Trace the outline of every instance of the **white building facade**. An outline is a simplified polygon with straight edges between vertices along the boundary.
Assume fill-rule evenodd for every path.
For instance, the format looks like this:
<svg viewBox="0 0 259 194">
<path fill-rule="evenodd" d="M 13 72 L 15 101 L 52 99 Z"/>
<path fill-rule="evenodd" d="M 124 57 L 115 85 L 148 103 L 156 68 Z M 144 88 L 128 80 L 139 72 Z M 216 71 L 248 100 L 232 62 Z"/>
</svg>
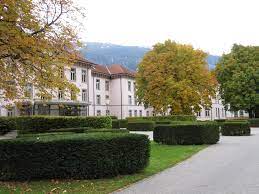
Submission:
<svg viewBox="0 0 259 194">
<path fill-rule="evenodd" d="M 93 63 L 86 60 L 80 60 L 71 68 L 65 69 L 64 76 L 78 87 L 80 91 L 77 95 L 71 94 L 65 94 L 61 91 L 57 90 L 57 94 L 51 100 L 45 101 L 37 96 L 37 89 L 32 86 L 30 88 L 30 96 L 23 105 L 22 108 L 13 107 L 7 108 L 6 107 L 7 102 L 3 99 L 0 98 L 0 116 L 36 115 L 71 116 L 102 116 L 109 115 L 116 116 L 121 119 L 128 117 L 133 117 L 150 116 L 154 115 L 153 109 L 138 103 L 135 92 L 135 72 L 129 70 L 121 65 L 116 65 L 106 66 Z M 202 109 L 197 115 L 197 119 L 202 120 L 209 120 L 248 116 L 242 111 L 234 113 L 225 110 L 219 95 L 217 98 L 212 100 L 212 105 L 211 109 Z"/>
</svg>

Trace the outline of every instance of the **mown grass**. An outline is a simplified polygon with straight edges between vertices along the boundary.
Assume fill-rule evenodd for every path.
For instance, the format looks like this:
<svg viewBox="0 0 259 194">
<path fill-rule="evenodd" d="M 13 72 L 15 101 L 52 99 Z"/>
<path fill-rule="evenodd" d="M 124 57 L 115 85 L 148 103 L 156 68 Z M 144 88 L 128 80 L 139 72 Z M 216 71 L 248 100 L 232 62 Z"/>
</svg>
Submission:
<svg viewBox="0 0 259 194">
<path fill-rule="evenodd" d="M 120 176 L 113 178 L 109 179 L 87 180 L 46 180 L 26 182 L 0 182 L 0 193 L 33 193 L 37 194 L 46 193 L 87 193 L 92 194 L 109 193 L 116 190 L 127 186 L 144 178 L 148 177 L 174 165 L 190 157 L 194 154 L 206 147 L 206 145 L 180 146 L 175 146 L 163 145 L 152 142 L 151 145 L 151 151 L 150 164 L 146 169 L 139 173 L 131 175 Z"/>
</svg>

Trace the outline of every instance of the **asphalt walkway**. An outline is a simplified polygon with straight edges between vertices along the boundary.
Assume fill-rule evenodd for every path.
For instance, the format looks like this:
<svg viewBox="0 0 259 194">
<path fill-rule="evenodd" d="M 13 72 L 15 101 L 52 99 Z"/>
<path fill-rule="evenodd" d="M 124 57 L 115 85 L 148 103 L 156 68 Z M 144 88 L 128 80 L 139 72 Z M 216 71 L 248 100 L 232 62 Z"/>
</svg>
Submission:
<svg viewBox="0 0 259 194">
<path fill-rule="evenodd" d="M 252 135 L 250 136 L 237 137 L 223 136 L 218 144 L 210 146 L 187 160 L 175 166 L 149 178 L 143 180 L 123 190 L 114 192 L 120 194 L 259 194 L 259 128 L 252 128 Z"/>
</svg>

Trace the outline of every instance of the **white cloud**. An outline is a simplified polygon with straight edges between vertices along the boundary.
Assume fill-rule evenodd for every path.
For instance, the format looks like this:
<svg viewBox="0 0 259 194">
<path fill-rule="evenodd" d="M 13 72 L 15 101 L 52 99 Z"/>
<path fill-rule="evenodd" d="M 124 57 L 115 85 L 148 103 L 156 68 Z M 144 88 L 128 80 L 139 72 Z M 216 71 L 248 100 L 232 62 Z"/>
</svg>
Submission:
<svg viewBox="0 0 259 194">
<path fill-rule="evenodd" d="M 152 46 L 154 44 L 170 38 L 178 42 L 192 44 L 196 48 L 200 48 L 212 54 L 221 54 L 229 51 L 233 43 L 238 43 L 248 45 L 259 45 L 259 27 L 258 23 L 259 13 L 258 9 L 259 5 L 259 0 L 76 0 L 81 5 L 86 8 L 87 12 L 86 19 L 84 22 L 86 30 L 82 34 L 83 39 L 87 41 L 106 42 L 127 45 Z"/>
</svg>

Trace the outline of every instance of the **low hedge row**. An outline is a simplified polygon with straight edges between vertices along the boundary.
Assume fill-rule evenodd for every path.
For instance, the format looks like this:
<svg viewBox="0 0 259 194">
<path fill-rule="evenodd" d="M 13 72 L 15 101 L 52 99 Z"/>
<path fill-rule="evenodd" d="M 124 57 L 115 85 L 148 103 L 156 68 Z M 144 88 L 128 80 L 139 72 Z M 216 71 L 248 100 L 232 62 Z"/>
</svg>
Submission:
<svg viewBox="0 0 259 194">
<path fill-rule="evenodd" d="M 154 130 L 153 135 L 154 141 L 160 143 L 172 145 L 177 145 L 175 144 L 183 145 L 204 144 L 214 144 L 218 142 L 219 140 L 219 131 L 218 124 L 215 122 L 194 122 L 192 123 L 173 124 L 165 125 L 157 125 Z"/>
<path fill-rule="evenodd" d="M 4 140 L 0 141 L 0 180 L 4 181 L 11 180 L 51 179 L 53 178 L 64 179 L 86 179 L 110 177 L 116 176 L 122 174 L 130 174 L 138 172 L 147 166 L 149 160 L 150 150 L 150 144 L 147 136 L 138 134 L 120 133 L 89 133 L 87 134 L 77 134 L 49 136 L 33 137 L 19 138 L 12 140 Z"/>
<path fill-rule="evenodd" d="M 146 120 L 140 120 L 138 121 L 129 121 L 127 127 L 128 130 L 131 131 L 153 131 L 155 126 L 155 122 Z"/>
<path fill-rule="evenodd" d="M 144 117 L 127 117 L 128 122 L 129 121 L 136 120 L 143 120 L 160 121 L 196 121 L 196 116 L 192 115 L 170 115 L 166 116 L 160 116 Z"/>
<path fill-rule="evenodd" d="M 221 127 L 221 131 L 222 135 L 227 136 L 241 136 L 250 135 L 251 131 L 250 129 L 249 122 L 225 122 Z"/>
<path fill-rule="evenodd" d="M 4 135 L 6 133 L 10 132 L 11 130 L 15 130 L 16 126 L 15 121 L 12 117 L 0 117 L 0 135 Z"/>
<path fill-rule="evenodd" d="M 25 131 L 29 131 L 37 133 L 39 132 L 51 130 L 51 129 L 68 128 L 88 127 L 93 128 L 111 128 L 112 126 L 112 121 L 110 117 L 65 117 L 43 116 L 33 116 L 31 117 L 17 117 L 15 118 L 16 124 L 16 129 L 18 130 Z"/>
<path fill-rule="evenodd" d="M 250 126 L 253 127 L 259 127 L 259 118 L 255 118 L 253 119 L 249 119 Z"/>
<path fill-rule="evenodd" d="M 112 122 L 112 128 L 118 129 L 121 128 L 127 128 L 128 121 L 125 119 L 113 119 Z"/>
</svg>

